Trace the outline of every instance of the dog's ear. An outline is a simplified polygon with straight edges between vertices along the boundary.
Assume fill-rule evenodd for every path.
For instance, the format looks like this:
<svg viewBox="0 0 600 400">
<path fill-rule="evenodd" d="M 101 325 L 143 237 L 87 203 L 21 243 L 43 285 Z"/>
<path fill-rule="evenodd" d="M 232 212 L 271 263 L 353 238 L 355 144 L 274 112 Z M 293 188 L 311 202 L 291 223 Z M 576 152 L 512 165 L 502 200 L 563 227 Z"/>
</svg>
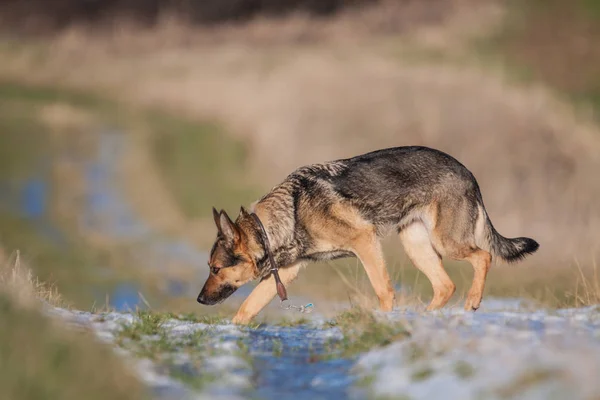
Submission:
<svg viewBox="0 0 600 400">
<path fill-rule="evenodd" d="M 222 231 L 220 223 L 220 213 L 213 207 L 212 209 L 214 221 L 219 233 L 222 233 Z"/>
<path fill-rule="evenodd" d="M 240 216 L 244 216 L 244 217 L 248 215 L 248 213 L 246 209 L 242 206 L 241 205 L 240 212 Z"/>
<path fill-rule="evenodd" d="M 224 237 L 228 240 L 234 242 L 238 242 L 240 238 L 240 233 L 236 225 L 234 224 L 225 211 L 221 211 L 220 218 L 220 223 L 221 231 Z"/>
</svg>

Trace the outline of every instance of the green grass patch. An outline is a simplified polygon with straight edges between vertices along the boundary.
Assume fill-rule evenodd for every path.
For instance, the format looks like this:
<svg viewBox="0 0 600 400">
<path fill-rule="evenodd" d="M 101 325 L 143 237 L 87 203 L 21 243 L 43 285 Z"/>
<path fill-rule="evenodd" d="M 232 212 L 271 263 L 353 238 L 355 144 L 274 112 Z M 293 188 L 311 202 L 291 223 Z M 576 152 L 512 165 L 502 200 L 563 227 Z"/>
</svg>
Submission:
<svg viewBox="0 0 600 400">
<path fill-rule="evenodd" d="M 470 364 L 464 361 L 458 361 L 454 366 L 454 370 L 455 374 L 461 378 L 466 380 L 471 378 L 475 375 L 475 371 L 474 367 Z"/>
<path fill-rule="evenodd" d="M 277 339 L 274 339 L 272 343 L 272 353 L 274 357 L 281 357 L 283 353 L 283 345 L 281 341 Z"/>
<path fill-rule="evenodd" d="M 196 124 L 165 116 L 155 116 L 150 121 L 154 129 L 153 151 L 165 182 L 186 215 L 192 218 L 208 218 L 212 216 L 211 211 L 213 206 L 230 211 L 232 216 L 237 215 L 240 205 L 246 205 L 258 198 L 261 193 L 253 183 L 248 172 L 248 156 L 243 144 L 235 141 L 228 136 L 219 125 L 212 123 Z"/>
<path fill-rule="evenodd" d="M 33 85 L 26 84 L 8 81 L 0 81 L 0 99 L 5 100 L 16 100 L 38 104 L 63 103 L 76 104 L 81 107 L 99 109 L 115 109 L 115 104 L 107 99 L 102 98 L 97 95 L 79 91 L 65 89 L 56 87 Z"/>
<path fill-rule="evenodd" d="M 197 374 L 190 370 L 178 366 L 172 365 L 169 371 L 172 378 L 176 379 L 188 387 L 198 391 L 205 387 L 208 384 L 215 381 L 216 377 L 212 375 L 202 374 Z"/>
<path fill-rule="evenodd" d="M 27 108 L 12 105 L 0 98 L 0 179 L 4 180 L 16 181 L 31 176 L 39 166 L 39 160 L 43 160 L 48 154 L 50 142 L 42 124 L 30 116 L 26 114 Z"/>
<path fill-rule="evenodd" d="M 199 315 L 195 313 L 187 313 L 179 314 L 168 312 L 164 315 L 168 318 L 176 319 L 181 321 L 185 321 L 197 323 L 202 323 L 210 325 L 221 325 L 226 324 L 230 322 L 224 316 L 207 314 L 205 315 Z"/>
<path fill-rule="evenodd" d="M 214 346 L 213 342 L 214 337 L 212 329 L 198 329 L 184 335 L 172 334 L 164 324 L 172 318 L 174 314 L 149 311 L 139 311 L 135 314 L 136 320 L 132 323 L 123 323 L 117 337 L 117 344 L 137 357 L 151 359 L 164 368 L 171 377 L 178 380 L 193 389 L 200 390 L 207 384 L 217 379 L 212 372 L 207 370 L 205 361 L 206 357 L 216 355 L 218 350 Z M 248 352 L 247 346 L 240 346 L 239 355 L 246 353 L 246 360 Z M 190 317 L 184 321 L 199 322 L 202 318 L 196 321 Z M 186 361 L 182 363 L 181 358 L 185 357 Z M 238 345 L 244 342 L 238 341 Z"/>
<path fill-rule="evenodd" d="M 376 348 L 388 345 L 395 341 L 407 339 L 411 335 L 402 322 L 394 322 L 380 321 L 370 312 L 360 308 L 356 307 L 342 313 L 328 323 L 330 327 L 338 327 L 343 333 L 344 338 L 331 344 L 330 354 L 336 354 L 343 357 L 352 357 L 356 355 L 370 350 Z"/>
<path fill-rule="evenodd" d="M 18 308 L 6 295 L 0 294 L 0 360 L 0 398 L 5 399 L 34 400 L 57 399 L 65 400 L 126 399 L 130 400 L 145 398 L 140 385 L 127 368 L 123 366 L 110 348 L 97 342 L 86 333 L 80 333 L 64 330 L 35 310 Z"/>
<path fill-rule="evenodd" d="M 137 318 L 135 322 L 131 324 L 124 324 L 120 333 L 120 337 L 135 340 L 141 340 L 143 336 L 152 335 L 158 335 L 164 332 L 162 325 L 166 319 L 166 315 L 162 314 L 154 313 L 150 311 L 139 311 L 137 314 Z"/>
<path fill-rule="evenodd" d="M 424 367 L 417 370 L 412 373 L 411 378 L 414 382 L 418 382 L 423 381 L 428 379 L 433 375 L 435 371 L 431 368 L 429 367 Z"/>
</svg>

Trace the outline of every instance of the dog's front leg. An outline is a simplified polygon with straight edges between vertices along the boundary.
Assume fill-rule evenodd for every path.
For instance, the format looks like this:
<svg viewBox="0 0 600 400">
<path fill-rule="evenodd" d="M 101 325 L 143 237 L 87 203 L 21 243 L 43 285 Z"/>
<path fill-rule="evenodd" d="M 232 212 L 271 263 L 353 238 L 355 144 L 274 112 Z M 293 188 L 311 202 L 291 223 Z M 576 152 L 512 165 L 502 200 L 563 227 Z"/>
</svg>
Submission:
<svg viewBox="0 0 600 400">
<path fill-rule="evenodd" d="M 277 295 L 275 281 L 273 275 L 271 275 L 261 281 L 242 304 L 240 308 L 234 317 L 232 322 L 236 324 L 247 324 Z M 287 267 L 279 269 L 279 274 L 284 285 L 291 283 L 297 276 L 302 264 L 298 263 Z"/>
</svg>

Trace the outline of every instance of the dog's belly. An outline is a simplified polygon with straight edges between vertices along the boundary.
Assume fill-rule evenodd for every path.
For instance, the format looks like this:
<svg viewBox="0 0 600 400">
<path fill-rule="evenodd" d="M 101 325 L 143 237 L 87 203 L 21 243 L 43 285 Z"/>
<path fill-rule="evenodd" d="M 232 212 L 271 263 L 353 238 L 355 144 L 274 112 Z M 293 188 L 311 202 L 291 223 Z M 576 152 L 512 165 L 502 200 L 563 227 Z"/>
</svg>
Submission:
<svg viewBox="0 0 600 400">
<path fill-rule="evenodd" d="M 334 251 L 312 252 L 314 253 L 307 254 L 302 257 L 302 259 L 313 261 L 325 261 L 343 258 L 351 257 L 355 257 L 355 254 L 351 252 L 343 250 L 334 250 Z"/>
</svg>

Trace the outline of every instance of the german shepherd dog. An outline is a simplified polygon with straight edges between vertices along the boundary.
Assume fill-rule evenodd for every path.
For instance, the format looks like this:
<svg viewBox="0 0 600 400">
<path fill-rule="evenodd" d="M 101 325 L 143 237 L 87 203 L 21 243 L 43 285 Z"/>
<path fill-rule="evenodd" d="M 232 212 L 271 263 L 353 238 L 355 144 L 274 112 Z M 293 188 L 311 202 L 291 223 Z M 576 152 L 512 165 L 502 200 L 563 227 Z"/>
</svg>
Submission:
<svg viewBox="0 0 600 400">
<path fill-rule="evenodd" d="M 209 258 L 210 274 L 197 299 L 199 303 L 209 305 L 220 303 L 247 282 L 256 279 L 261 281 L 243 303 L 233 319 L 233 323 L 246 324 L 272 300 L 277 292 L 274 275 L 268 265 L 269 251 L 279 268 L 282 283 L 289 284 L 306 262 L 356 256 L 361 261 L 383 311 L 391 311 L 395 300 L 394 290 L 385 265 L 380 239 L 391 231 L 397 233 L 411 262 L 428 277 L 433 287 L 433 298 L 426 310 L 434 310 L 443 307 L 454 293 L 456 287 L 443 268 L 442 257 L 469 261 L 474 269 L 474 278 L 464 306 L 466 310 L 478 310 L 481 301 L 486 277 L 493 256 L 508 262 L 519 260 L 539 249 L 538 243 L 530 238 L 505 238 L 495 230 L 486 212 L 478 184 L 470 171 L 453 157 L 440 151 L 425 147 L 410 146 L 384 149 L 358 156 L 299 168 L 252 206 L 250 212 L 243 207 L 234 223 L 224 210 L 219 212 L 212 208 L 218 233 Z M 261 221 L 268 240 L 261 238 Z"/>
</svg>

